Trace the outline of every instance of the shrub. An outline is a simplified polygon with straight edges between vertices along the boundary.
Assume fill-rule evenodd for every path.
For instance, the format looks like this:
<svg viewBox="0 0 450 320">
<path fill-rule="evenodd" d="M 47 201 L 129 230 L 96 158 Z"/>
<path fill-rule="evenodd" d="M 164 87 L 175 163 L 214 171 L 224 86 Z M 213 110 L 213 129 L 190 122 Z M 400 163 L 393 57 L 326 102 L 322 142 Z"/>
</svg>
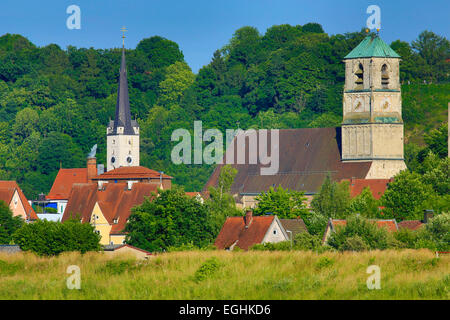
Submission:
<svg viewBox="0 0 450 320">
<path fill-rule="evenodd" d="M 446 213 L 438 215 L 431 219 L 425 226 L 425 227 L 418 230 L 417 239 L 415 246 L 417 248 L 426 248 L 434 250 L 445 251 L 450 251 L 450 213 Z"/>
<path fill-rule="evenodd" d="M 312 235 L 306 232 L 301 232 L 295 236 L 294 241 L 293 239 L 294 245 L 294 249 L 299 250 L 317 250 L 322 247 L 321 245 L 321 241 L 320 237 L 316 235 Z"/>
<path fill-rule="evenodd" d="M 220 262 L 216 257 L 212 257 L 204 262 L 195 273 L 194 277 L 196 281 L 202 281 L 208 278 L 218 271 L 217 270 L 221 267 L 221 263 Z"/>
<path fill-rule="evenodd" d="M 393 239 L 403 244 L 407 248 L 415 248 L 415 244 L 417 240 L 417 231 L 415 231 L 405 228 L 403 228 L 393 233 Z M 394 245 L 391 246 L 394 247 Z"/>
<path fill-rule="evenodd" d="M 313 235 L 318 235 L 316 236 L 322 237 L 327 225 L 328 221 L 328 219 L 326 215 L 316 212 L 312 212 L 303 216 L 303 219 L 307 228 L 308 232 Z"/>
<path fill-rule="evenodd" d="M 347 239 L 357 236 L 367 245 L 367 249 L 385 249 L 388 247 L 387 236 L 387 230 L 383 228 L 379 228 L 376 224 L 360 216 L 352 216 L 347 219 L 347 226 L 338 227 L 336 232 L 332 233 L 327 243 L 332 247 L 338 250 L 344 250 L 345 246 L 349 245 L 349 243 L 345 244 Z M 356 245 L 357 240 L 353 239 L 351 243 Z"/>
<path fill-rule="evenodd" d="M 125 272 L 126 271 L 131 271 L 136 269 L 137 267 L 136 262 L 133 260 L 108 260 L 106 264 L 101 270 L 103 272 L 113 275 L 119 275 Z"/>
<path fill-rule="evenodd" d="M 356 235 L 355 236 L 346 238 L 340 249 L 342 250 L 349 251 L 364 251 L 368 250 L 368 246 L 360 236 Z"/>
<path fill-rule="evenodd" d="M 90 224 L 83 224 L 78 221 L 73 220 L 69 220 L 63 223 L 44 220 L 38 220 L 36 222 L 24 225 L 14 233 L 13 238 L 14 242 L 19 245 L 22 250 L 34 252 L 39 255 L 48 255 L 46 256 L 56 255 L 66 251 L 79 251 L 82 253 L 89 251 L 97 251 L 101 249 L 100 244 L 100 235 L 94 233 L 93 228 Z"/>
<path fill-rule="evenodd" d="M 23 219 L 18 216 L 14 217 L 8 205 L 4 201 L 0 200 L 0 244 L 10 244 L 14 232 L 21 227 L 24 223 Z"/>
<path fill-rule="evenodd" d="M 334 263 L 334 259 L 330 258 L 326 257 L 322 257 L 317 261 L 316 265 L 316 269 L 322 269 L 326 267 L 332 266 Z"/>
</svg>

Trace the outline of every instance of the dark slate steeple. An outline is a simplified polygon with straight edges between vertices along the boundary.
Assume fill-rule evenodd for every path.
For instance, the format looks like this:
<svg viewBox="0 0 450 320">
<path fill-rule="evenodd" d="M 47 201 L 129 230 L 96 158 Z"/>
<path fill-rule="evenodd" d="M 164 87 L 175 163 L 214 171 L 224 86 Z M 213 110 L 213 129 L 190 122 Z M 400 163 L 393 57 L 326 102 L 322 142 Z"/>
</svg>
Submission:
<svg viewBox="0 0 450 320">
<path fill-rule="evenodd" d="M 128 86 L 126 66 L 125 51 L 124 46 L 122 49 L 122 53 L 120 71 L 116 108 L 115 121 L 114 119 L 112 134 L 118 134 L 118 127 L 124 127 L 123 134 L 126 135 L 134 135 L 135 133 L 133 126 L 137 126 L 136 121 L 131 121 L 131 115 L 129 101 L 128 90 Z"/>
</svg>

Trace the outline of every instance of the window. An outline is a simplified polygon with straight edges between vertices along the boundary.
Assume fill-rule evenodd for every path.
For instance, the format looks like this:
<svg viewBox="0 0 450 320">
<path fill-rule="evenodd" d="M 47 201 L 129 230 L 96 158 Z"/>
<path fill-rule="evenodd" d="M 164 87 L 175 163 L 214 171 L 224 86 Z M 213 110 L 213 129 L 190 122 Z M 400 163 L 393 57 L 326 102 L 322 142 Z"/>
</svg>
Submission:
<svg viewBox="0 0 450 320">
<path fill-rule="evenodd" d="M 381 71 L 381 80 L 382 88 L 384 89 L 388 89 L 389 85 L 389 75 L 388 68 L 386 64 L 383 64 Z"/>
<path fill-rule="evenodd" d="M 358 69 L 355 73 L 356 78 L 355 83 L 355 90 L 361 90 L 363 89 L 363 85 L 364 71 L 362 64 L 360 63 L 358 67 Z"/>
<path fill-rule="evenodd" d="M 275 228 L 273 231 L 274 236 L 275 235 L 277 234 L 277 230 Z"/>
</svg>

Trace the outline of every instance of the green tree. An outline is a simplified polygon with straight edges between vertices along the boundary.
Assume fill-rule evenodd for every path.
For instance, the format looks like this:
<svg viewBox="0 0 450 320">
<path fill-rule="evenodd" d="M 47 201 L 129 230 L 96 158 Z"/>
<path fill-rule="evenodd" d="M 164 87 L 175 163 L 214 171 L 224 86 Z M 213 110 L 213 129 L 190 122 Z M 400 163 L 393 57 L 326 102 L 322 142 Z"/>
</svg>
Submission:
<svg viewBox="0 0 450 320">
<path fill-rule="evenodd" d="M 254 210 L 254 215 L 263 215 L 269 213 L 276 215 L 282 219 L 293 219 L 307 215 L 309 211 L 306 207 L 306 198 L 303 192 L 285 189 L 280 186 L 276 190 L 272 187 L 266 192 L 262 193 L 255 198 L 259 202 Z"/>
<path fill-rule="evenodd" d="M 377 200 L 373 196 L 371 191 L 369 187 L 365 187 L 362 192 L 351 200 L 349 211 L 353 213 L 359 213 L 364 216 L 368 218 L 379 218 L 379 204 Z"/>
<path fill-rule="evenodd" d="M 182 96 L 184 92 L 187 88 L 193 84 L 195 77 L 190 68 L 185 62 L 180 62 L 178 61 L 166 68 L 166 76 L 164 80 L 159 84 L 160 89 L 159 104 L 166 106 L 170 106 L 174 104 L 179 104 Z"/>
<path fill-rule="evenodd" d="M 230 195 L 231 186 L 237 173 L 237 170 L 228 164 L 222 167 L 219 176 L 217 187 L 209 187 L 209 198 L 205 203 L 208 208 L 208 210 L 213 228 L 214 236 L 217 236 L 227 217 L 232 216 L 238 216 L 242 215 L 242 212 L 236 208 L 235 200 L 231 194 Z"/>
<path fill-rule="evenodd" d="M 338 250 L 344 250 L 361 251 L 367 249 L 384 249 L 388 248 L 388 231 L 384 228 L 380 228 L 372 221 L 370 221 L 361 216 L 353 215 L 348 218 L 345 226 L 339 226 L 336 231 L 331 234 L 327 242 L 332 247 Z"/>
<path fill-rule="evenodd" d="M 63 252 L 70 251 L 79 251 L 82 253 L 89 251 L 98 251 L 101 249 L 100 244 L 100 235 L 94 232 L 94 228 L 89 224 L 71 220 L 66 221 L 62 223 L 44 220 L 38 220 L 36 222 L 24 225 L 13 234 L 13 239 L 15 243 L 19 245 L 22 250 L 34 252 L 39 255 L 43 255 L 47 256 L 58 255 Z"/>
<path fill-rule="evenodd" d="M 429 149 L 440 157 L 443 158 L 448 157 L 448 125 L 447 123 L 440 126 L 439 128 L 431 130 L 429 133 L 424 135 L 424 139 L 427 144 Z"/>
<path fill-rule="evenodd" d="M 187 196 L 182 188 L 174 188 L 169 190 L 160 190 L 158 196 L 155 195 L 152 199 L 147 198 L 142 205 L 133 208 L 132 213 L 125 228 L 125 232 L 127 232 L 126 243 L 153 252 L 161 252 L 166 250 L 170 247 L 178 247 L 182 245 L 191 243 L 196 246 L 201 247 L 208 245 L 213 239 L 213 229 L 210 221 L 208 215 L 207 207 L 195 199 Z"/>
<path fill-rule="evenodd" d="M 404 170 L 395 176 L 394 180 L 388 187 L 381 199 L 382 203 L 385 207 L 382 212 L 388 217 L 393 217 L 399 221 L 406 220 L 421 219 L 423 210 L 432 204 L 432 200 L 436 198 L 433 189 L 430 185 L 424 183 L 421 175 L 417 173 Z"/>
<path fill-rule="evenodd" d="M 31 135 L 37 128 L 38 123 L 39 119 L 38 113 L 33 109 L 28 107 L 19 111 L 16 115 L 15 121 L 13 125 L 13 131 L 15 135 L 19 137 L 19 139 L 23 139 Z"/>
<path fill-rule="evenodd" d="M 433 72 L 431 78 L 435 80 L 439 80 L 448 79 L 449 75 L 448 76 L 449 67 L 446 61 L 450 56 L 450 42 L 444 37 L 438 35 L 430 31 L 424 30 L 418 37 L 418 39 L 412 42 L 412 48 L 416 50 L 419 54 L 426 62 L 430 66 L 433 68 Z"/>
<path fill-rule="evenodd" d="M 11 242 L 13 233 L 22 226 L 24 222 L 22 218 L 17 216 L 15 218 L 8 205 L 4 201 L 0 200 L 0 244 L 8 244 Z"/>
<path fill-rule="evenodd" d="M 327 175 L 319 191 L 313 198 L 311 205 L 314 211 L 327 217 L 336 218 L 345 218 L 349 208 L 350 204 L 350 194 L 348 182 L 346 181 L 339 183 L 331 180 L 331 176 Z"/>
<path fill-rule="evenodd" d="M 149 61 L 152 68 L 161 68 L 166 67 L 175 63 L 176 62 L 182 62 L 184 58 L 183 54 L 180 50 L 178 44 L 162 37 L 156 36 L 152 36 L 154 37 L 144 39 L 140 41 L 136 48 L 136 50 L 144 53 Z"/>
<path fill-rule="evenodd" d="M 446 251 L 450 251 L 450 213 L 446 213 L 444 214 L 440 214 L 431 219 L 425 226 L 418 231 L 416 243 L 416 248 L 428 248 L 432 250 Z"/>
</svg>

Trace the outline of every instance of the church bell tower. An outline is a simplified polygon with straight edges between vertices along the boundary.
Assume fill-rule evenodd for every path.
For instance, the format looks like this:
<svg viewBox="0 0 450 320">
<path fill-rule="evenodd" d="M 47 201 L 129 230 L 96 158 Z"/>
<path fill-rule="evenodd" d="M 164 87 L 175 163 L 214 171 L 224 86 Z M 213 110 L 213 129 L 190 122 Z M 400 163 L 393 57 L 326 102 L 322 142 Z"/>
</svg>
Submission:
<svg viewBox="0 0 450 320">
<path fill-rule="evenodd" d="M 131 115 L 129 102 L 127 74 L 126 68 L 125 51 L 123 46 L 122 53 L 120 71 L 116 108 L 115 119 L 108 124 L 107 131 L 107 171 L 109 171 L 124 166 L 139 166 L 139 127 L 136 120 L 131 120 Z"/>
<path fill-rule="evenodd" d="M 344 58 L 345 66 L 345 83 L 343 99 L 342 148 L 342 161 L 347 162 L 372 161 L 371 167 L 365 179 L 388 179 L 407 167 L 404 162 L 404 148 L 401 91 L 399 76 L 399 68 L 400 56 L 392 49 L 377 35 L 369 35 L 353 50 Z"/>
</svg>

